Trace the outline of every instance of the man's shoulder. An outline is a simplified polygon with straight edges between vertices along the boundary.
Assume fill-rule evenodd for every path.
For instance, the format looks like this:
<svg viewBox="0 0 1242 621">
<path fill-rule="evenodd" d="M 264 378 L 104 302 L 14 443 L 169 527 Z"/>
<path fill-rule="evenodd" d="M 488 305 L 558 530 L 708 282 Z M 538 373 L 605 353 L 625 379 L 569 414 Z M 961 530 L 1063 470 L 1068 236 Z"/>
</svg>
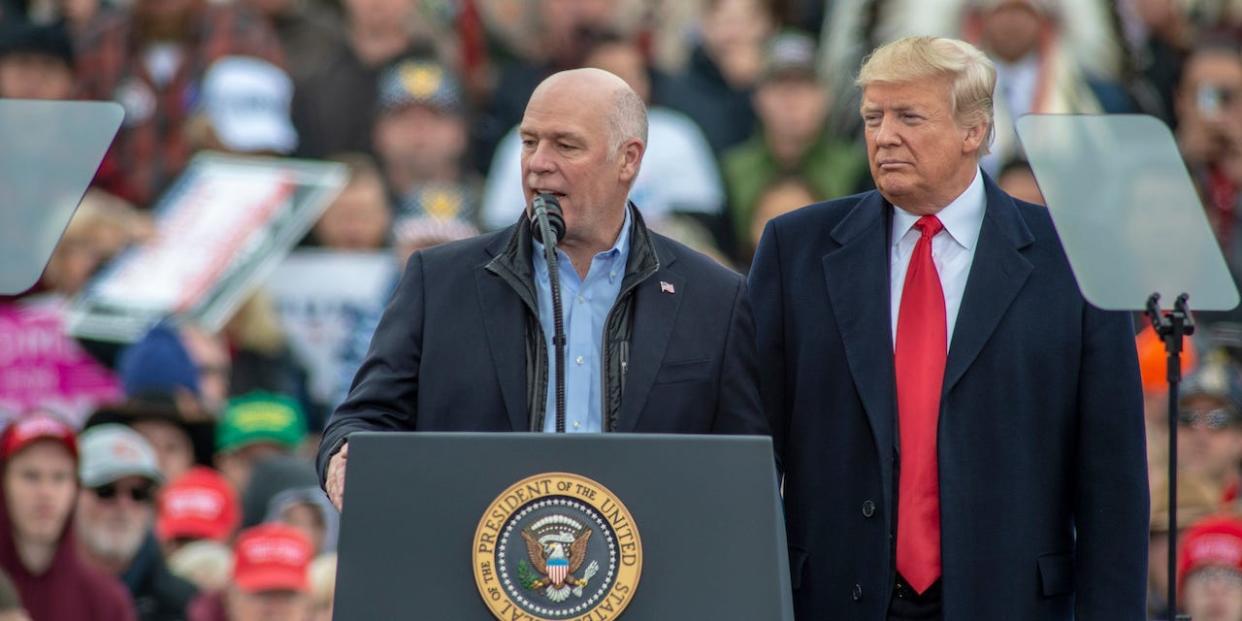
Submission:
<svg viewBox="0 0 1242 621">
<path fill-rule="evenodd" d="M 743 277 L 737 272 L 721 264 L 714 259 L 664 235 L 652 232 L 651 237 L 661 264 L 661 271 L 666 269 L 687 279 L 716 286 L 733 287 L 742 281 Z"/>
<path fill-rule="evenodd" d="M 1011 201 L 1018 215 L 1033 235 L 1037 243 L 1042 240 L 1050 240 L 1060 244 L 1059 238 L 1055 232 L 1055 228 L 1049 210 L 1044 206 L 1023 201 L 1007 194 Z"/>
<path fill-rule="evenodd" d="M 462 268 L 472 269 L 486 263 L 498 252 L 503 249 L 508 239 L 512 234 L 512 226 L 500 230 L 457 241 L 449 242 L 419 251 L 416 254 L 425 266 L 433 266 L 444 269 Z"/>
<path fill-rule="evenodd" d="M 771 223 L 782 237 L 791 236 L 799 238 L 824 232 L 829 232 L 857 208 L 859 204 L 873 197 L 876 191 L 870 191 L 812 204 L 774 218 Z"/>
</svg>

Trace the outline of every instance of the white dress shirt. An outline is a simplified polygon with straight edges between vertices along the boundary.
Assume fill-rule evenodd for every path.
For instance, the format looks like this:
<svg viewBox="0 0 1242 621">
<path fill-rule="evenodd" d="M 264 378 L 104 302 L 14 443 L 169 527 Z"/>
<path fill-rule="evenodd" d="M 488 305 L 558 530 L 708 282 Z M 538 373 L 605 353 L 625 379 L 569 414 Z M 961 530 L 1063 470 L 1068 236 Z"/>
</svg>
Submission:
<svg viewBox="0 0 1242 621">
<path fill-rule="evenodd" d="M 986 199 L 981 172 L 977 170 L 973 180 L 964 192 L 936 215 L 945 228 L 932 239 L 932 254 L 945 298 L 947 323 L 946 342 L 951 344 L 956 321 L 974 256 L 985 212 Z M 890 254 L 891 320 L 893 344 L 895 349 L 900 303 L 909 262 L 921 233 L 914 225 L 920 217 L 894 205 L 893 212 Z"/>
</svg>

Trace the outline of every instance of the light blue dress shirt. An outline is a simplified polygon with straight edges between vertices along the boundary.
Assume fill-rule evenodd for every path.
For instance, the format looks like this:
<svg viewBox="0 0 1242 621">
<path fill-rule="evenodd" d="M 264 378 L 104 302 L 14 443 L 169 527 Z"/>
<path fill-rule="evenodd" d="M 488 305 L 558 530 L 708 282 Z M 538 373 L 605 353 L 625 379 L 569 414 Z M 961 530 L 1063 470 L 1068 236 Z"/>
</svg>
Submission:
<svg viewBox="0 0 1242 621">
<path fill-rule="evenodd" d="M 585 279 L 580 279 L 568 256 L 558 248 L 558 263 L 566 344 L 565 357 L 566 433 L 597 433 L 603 430 L 602 407 L 602 344 L 606 319 L 618 297 L 628 258 L 631 222 L 631 207 L 627 206 L 621 231 L 613 247 L 594 256 Z M 540 320 L 548 356 L 548 384 L 543 431 L 550 432 L 556 431 L 555 354 L 552 341 L 554 333 L 552 296 L 543 244 L 534 241 L 533 261 Z"/>
</svg>

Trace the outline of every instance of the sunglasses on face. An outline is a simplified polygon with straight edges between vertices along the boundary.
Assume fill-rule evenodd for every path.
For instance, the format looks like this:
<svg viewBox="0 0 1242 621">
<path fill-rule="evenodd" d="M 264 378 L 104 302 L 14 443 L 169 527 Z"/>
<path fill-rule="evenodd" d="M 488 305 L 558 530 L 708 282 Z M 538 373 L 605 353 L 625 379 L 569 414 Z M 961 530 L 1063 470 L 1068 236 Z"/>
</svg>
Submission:
<svg viewBox="0 0 1242 621">
<path fill-rule="evenodd" d="M 109 483 L 92 489 L 94 493 L 100 500 L 110 501 L 116 499 L 120 493 L 127 494 L 130 499 L 136 503 L 146 503 L 152 501 L 154 495 L 154 491 L 151 486 L 124 487 L 120 487 L 113 483 Z"/>
<path fill-rule="evenodd" d="M 1210 410 L 1182 410 L 1179 414 L 1178 420 L 1180 425 L 1188 427 L 1197 427 L 1215 431 L 1227 428 L 1233 423 L 1234 417 L 1230 410 L 1222 408 Z"/>
</svg>

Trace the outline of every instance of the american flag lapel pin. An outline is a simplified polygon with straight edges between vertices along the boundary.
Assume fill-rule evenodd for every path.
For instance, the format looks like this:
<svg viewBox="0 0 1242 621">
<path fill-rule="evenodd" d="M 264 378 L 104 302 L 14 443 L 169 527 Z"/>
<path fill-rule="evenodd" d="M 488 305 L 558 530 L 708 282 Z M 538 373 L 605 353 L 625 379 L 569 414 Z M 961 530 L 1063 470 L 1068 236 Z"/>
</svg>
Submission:
<svg viewBox="0 0 1242 621">
<path fill-rule="evenodd" d="M 673 284 L 666 281 L 660 281 L 660 288 L 662 293 L 675 294 L 675 287 Z"/>
</svg>

